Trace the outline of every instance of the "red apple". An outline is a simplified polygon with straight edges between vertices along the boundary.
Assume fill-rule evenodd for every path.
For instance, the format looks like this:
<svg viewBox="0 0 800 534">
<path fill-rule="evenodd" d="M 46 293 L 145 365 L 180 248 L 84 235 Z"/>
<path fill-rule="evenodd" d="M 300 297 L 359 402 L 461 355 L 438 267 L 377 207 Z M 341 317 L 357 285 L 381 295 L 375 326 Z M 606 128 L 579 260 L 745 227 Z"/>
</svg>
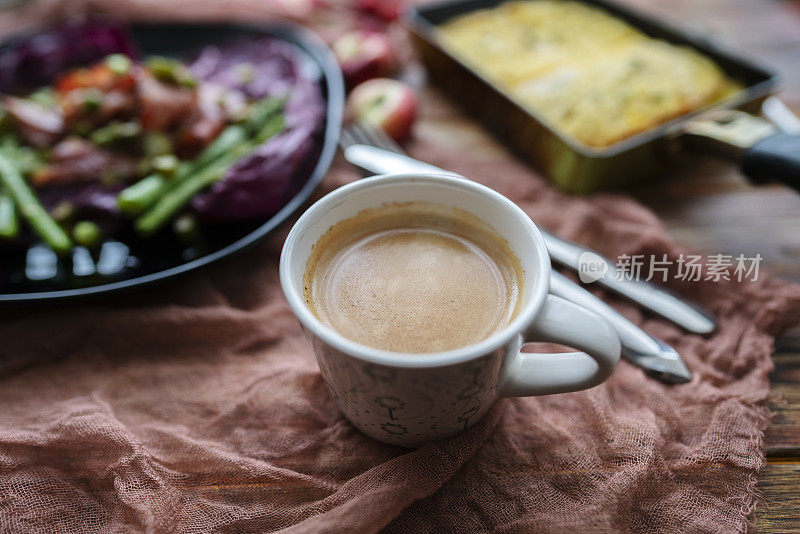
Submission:
<svg viewBox="0 0 800 534">
<path fill-rule="evenodd" d="M 388 76 L 395 67 L 395 55 L 390 41 L 387 36 L 381 33 L 361 30 L 346 32 L 333 43 L 333 51 L 340 64 L 347 86 L 351 88 L 369 79 Z"/>
<path fill-rule="evenodd" d="M 405 0 L 356 0 L 356 7 L 362 12 L 378 17 L 386 22 L 391 22 L 397 19 L 404 8 Z"/>
<path fill-rule="evenodd" d="M 409 85 L 392 79 L 382 78 L 376 78 L 365 82 L 357 86 L 351 93 L 347 101 L 347 114 L 349 119 L 362 122 L 374 128 L 381 128 L 390 136 L 396 140 L 401 140 L 409 135 L 417 113 L 417 97 L 415 91 Z"/>
</svg>

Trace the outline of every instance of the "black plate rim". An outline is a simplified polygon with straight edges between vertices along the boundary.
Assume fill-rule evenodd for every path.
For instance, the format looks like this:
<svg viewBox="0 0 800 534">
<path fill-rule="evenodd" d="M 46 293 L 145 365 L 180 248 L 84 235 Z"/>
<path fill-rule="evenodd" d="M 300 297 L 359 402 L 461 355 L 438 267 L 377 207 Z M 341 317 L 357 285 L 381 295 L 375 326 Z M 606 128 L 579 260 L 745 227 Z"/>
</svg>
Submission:
<svg viewBox="0 0 800 534">
<path fill-rule="evenodd" d="M 329 47 L 317 34 L 302 26 L 293 23 L 281 22 L 267 25 L 243 24 L 191 24 L 213 27 L 237 27 L 284 39 L 304 49 L 319 65 L 327 87 L 326 104 L 326 121 L 322 149 L 313 170 L 305 184 L 289 202 L 263 224 L 242 238 L 210 254 L 158 272 L 90 287 L 36 292 L 0 294 L 0 305 L 30 303 L 63 302 L 85 298 L 102 296 L 142 287 L 171 279 L 207 266 L 248 248 L 265 238 L 298 211 L 311 196 L 328 172 L 337 150 L 344 110 L 344 82 L 338 63 Z M 148 24 L 155 27 L 159 24 Z"/>
</svg>

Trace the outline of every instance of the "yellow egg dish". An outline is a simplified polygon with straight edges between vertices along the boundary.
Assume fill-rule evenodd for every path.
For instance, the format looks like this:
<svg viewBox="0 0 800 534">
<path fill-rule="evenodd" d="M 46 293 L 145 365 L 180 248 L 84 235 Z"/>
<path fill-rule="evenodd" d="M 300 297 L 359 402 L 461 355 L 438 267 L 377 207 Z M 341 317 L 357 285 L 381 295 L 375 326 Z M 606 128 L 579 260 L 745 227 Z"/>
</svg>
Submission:
<svg viewBox="0 0 800 534">
<path fill-rule="evenodd" d="M 589 146 L 604 147 L 726 97 L 742 88 L 726 76 L 713 61 L 691 48 L 652 38 L 598 8 L 573 0 L 524 0 L 504 3 L 494 8 L 475 11 L 451 20 L 440 26 L 441 43 L 459 58 L 558 130 Z"/>
</svg>

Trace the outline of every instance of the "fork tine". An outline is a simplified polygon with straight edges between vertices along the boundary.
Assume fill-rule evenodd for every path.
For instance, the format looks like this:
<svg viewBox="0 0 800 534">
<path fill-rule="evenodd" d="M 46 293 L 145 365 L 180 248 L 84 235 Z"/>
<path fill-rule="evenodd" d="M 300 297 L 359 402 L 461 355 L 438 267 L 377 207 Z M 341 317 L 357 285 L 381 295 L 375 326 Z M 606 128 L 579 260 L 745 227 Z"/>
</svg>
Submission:
<svg viewBox="0 0 800 534">
<path fill-rule="evenodd" d="M 353 143 L 358 145 L 369 144 L 362 134 L 361 136 L 361 131 L 355 123 L 351 123 L 344 127 L 349 137 L 353 142 Z"/>
<path fill-rule="evenodd" d="M 377 146 L 384 149 L 391 150 L 391 149 L 384 140 L 378 128 L 374 128 L 367 125 L 361 125 L 368 133 L 373 143 Z"/>
<path fill-rule="evenodd" d="M 364 134 L 373 145 L 387 150 L 398 152 L 402 152 L 399 146 L 398 146 L 390 140 L 389 136 L 379 128 L 374 128 L 367 124 L 361 123 L 359 125 Z"/>
<path fill-rule="evenodd" d="M 344 126 L 341 136 L 341 143 L 346 147 L 355 144 L 362 144 L 369 145 L 398 153 L 403 154 L 404 150 L 389 136 L 381 129 L 372 127 L 362 122 L 354 122 Z"/>
<path fill-rule="evenodd" d="M 379 146 L 376 141 L 371 132 L 371 129 L 367 127 L 364 123 L 358 122 L 353 125 L 353 129 L 357 132 L 360 139 L 362 143 L 374 146 Z"/>
<path fill-rule="evenodd" d="M 352 130 L 354 133 L 357 140 L 362 144 L 375 145 L 375 140 L 372 138 L 368 129 L 363 123 L 359 122 L 352 125 Z"/>
<path fill-rule="evenodd" d="M 345 125 L 341 132 L 340 139 L 340 143 L 345 149 L 352 145 L 357 143 L 352 134 L 349 125 Z"/>
<path fill-rule="evenodd" d="M 404 153 L 404 152 L 400 145 L 383 130 L 381 129 L 375 129 L 374 132 L 376 136 L 381 140 L 382 146 L 390 150 L 400 153 Z"/>
</svg>

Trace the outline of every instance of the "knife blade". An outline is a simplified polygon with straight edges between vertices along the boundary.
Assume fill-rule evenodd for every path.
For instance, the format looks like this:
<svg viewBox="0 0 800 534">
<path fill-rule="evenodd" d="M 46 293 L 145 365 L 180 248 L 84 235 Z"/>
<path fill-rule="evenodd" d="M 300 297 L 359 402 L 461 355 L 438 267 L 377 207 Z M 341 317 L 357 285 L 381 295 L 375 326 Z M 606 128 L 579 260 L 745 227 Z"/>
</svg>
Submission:
<svg viewBox="0 0 800 534">
<path fill-rule="evenodd" d="M 699 334 L 709 334 L 715 330 L 716 324 L 709 313 L 685 302 L 666 291 L 646 282 L 618 276 L 616 267 L 611 261 L 601 256 L 591 249 L 561 239 L 540 228 L 552 260 L 580 274 L 582 269 L 582 257 L 588 254 L 593 261 L 601 261 L 605 263 L 604 272 L 595 282 L 635 302 L 646 309 L 678 325 L 691 332 Z"/>
<path fill-rule="evenodd" d="M 610 306 L 577 284 L 556 271 L 551 271 L 550 282 L 550 293 L 580 305 L 596 313 L 608 321 L 617 333 L 622 346 L 622 356 L 628 361 L 644 369 L 659 379 L 671 383 L 684 383 L 691 380 L 691 373 L 678 353 L 664 342 L 649 335 Z"/>
</svg>

